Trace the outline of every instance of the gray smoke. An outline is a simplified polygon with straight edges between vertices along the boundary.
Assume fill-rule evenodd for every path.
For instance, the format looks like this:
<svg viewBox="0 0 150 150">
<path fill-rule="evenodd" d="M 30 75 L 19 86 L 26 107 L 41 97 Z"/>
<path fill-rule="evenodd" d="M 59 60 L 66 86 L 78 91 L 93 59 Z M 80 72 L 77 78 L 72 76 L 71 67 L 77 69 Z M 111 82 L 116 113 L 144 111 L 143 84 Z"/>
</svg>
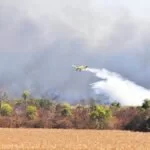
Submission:
<svg viewBox="0 0 150 150">
<path fill-rule="evenodd" d="M 96 68 L 106 68 L 111 71 L 117 72 L 125 77 L 146 88 L 150 88 L 150 80 L 149 76 L 150 72 L 150 65 L 149 56 L 150 52 L 149 48 L 150 44 L 149 31 L 149 23 L 146 19 L 138 18 L 130 13 L 127 7 L 114 2 L 111 6 L 108 2 L 100 1 L 84 0 L 80 1 L 64 0 L 65 1 L 57 0 L 54 1 L 50 0 L 21 0 L 23 1 L 15 0 L 13 1 L 3 0 L 0 3 L 0 87 L 7 89 L 11 96 L 20 96 L 23 89 L 30 89 L 33 95 L 41 96 L 42 95 L 50 95 L 71 101 L 79 99 L 93 96 L 92 90 L 90 88 L 89 84 L 95 82 L 97 79 L 90 74 L 80 73 L 75 72 L 71 67 L 72 64 L 83 64 Z"/>
</svg>

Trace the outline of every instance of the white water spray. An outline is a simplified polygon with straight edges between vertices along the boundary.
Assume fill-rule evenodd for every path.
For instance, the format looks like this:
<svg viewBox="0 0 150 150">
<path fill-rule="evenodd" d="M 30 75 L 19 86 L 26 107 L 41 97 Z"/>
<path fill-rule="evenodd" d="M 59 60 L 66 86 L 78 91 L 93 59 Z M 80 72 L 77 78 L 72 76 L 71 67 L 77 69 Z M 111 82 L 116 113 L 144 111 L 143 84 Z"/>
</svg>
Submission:
<svg viewBox="0 0 150 150">
<path fill-rule="evenodd" d="M 113 102 L 114 100 L 119 102 L 123 105 L 134 106 L 142 105 L 144 99 L 149 98 L 150 98 L 150 90 L 147 89 L 136 84 L 135 83 L 125 79 L 120 75 L 116 73 L 108 71 L 109 70 L 103 69 L 99 69 L 88 68 L 86 71 L 94 73 L 96 76 L 102 79 L 101 81 L 91 84 L 96 94 L 102 94 L 100 93 L 106 94 L 110 97 Z"/>
</svg>

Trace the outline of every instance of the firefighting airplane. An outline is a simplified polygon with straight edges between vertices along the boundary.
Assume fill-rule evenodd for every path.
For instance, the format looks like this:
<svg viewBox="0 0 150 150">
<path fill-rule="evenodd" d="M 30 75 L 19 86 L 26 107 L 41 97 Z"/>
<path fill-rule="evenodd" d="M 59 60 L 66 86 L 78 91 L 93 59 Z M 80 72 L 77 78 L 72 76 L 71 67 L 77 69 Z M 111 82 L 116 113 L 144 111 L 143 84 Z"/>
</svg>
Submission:
<svg viewBox="0 0 150 150">
<path fill-rule="evenodd" d="M 72 65 L 73 69 L 74 67 L 76 71 L 82 71 L 86 69 L 87 68 L 89 67 L 87 66 L 82 65 L 80 66 Z"/>
</svg>

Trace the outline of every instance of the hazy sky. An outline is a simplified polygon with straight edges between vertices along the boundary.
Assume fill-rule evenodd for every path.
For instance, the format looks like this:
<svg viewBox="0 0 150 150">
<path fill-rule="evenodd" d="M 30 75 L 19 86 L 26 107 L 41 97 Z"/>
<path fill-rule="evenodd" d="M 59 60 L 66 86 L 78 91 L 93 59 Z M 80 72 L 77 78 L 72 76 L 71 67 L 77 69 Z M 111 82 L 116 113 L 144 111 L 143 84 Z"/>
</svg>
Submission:
<svg viewBox="0 0 150 150">
<path fill-rule="evenodd" d="M 57 89 L 64 97 L 75 98 L 88 96 L 91 91 L 89 84 L 97 79 L 90 74 L 81 73 L 81 74 L 74 72 L 71 67 L 72 64 L 85 64 L 92 67 L 105 68 L 109 69 L 111 71 L 115 71 L 121 74 L 125 77 L 145 87 L 150 88 L 150 61 L 149 57 L 150 53 L 149 46 L 150 48 L 150 25 L 149 21 L 150 17 L 150 1 L 146 0 L 145 1 L 139 0 L 138 1 L 132 0 L 121 1 L 119 0 L 114 1 L 104 0 L 54 0 L 56 1 L 48 0 L 1 0 L 0 3 L 0 85 L 18 96 L 22 90 L 26 88 L 31 88 L 34 94 L 38 93 L 42 94 L 48 91 L 54 91 L 50 89 Z"/>
<path fill-rule="evenodd" d="M 134 15 L 132 16 L 143 19 L 143 18 L 145 19 L 149 19 L 150 17 L 150 13 L 149 15 L 150 10 L 149 9 L 150 1 L 148 0 L 143 0 L 145 1 L 139 0 L 126 0 L 122 1 L 118 0 L 113 1 L 107 0 L 92 0 L 94 9 L 97 9 L 98 12 L 99 8 L 108 9 L 114 9 L 114 11 L 118 12 L 118 13 L 122 11 L 122 9 L 125 9 L 129 11 L 130 15 Z"/>
</svg>

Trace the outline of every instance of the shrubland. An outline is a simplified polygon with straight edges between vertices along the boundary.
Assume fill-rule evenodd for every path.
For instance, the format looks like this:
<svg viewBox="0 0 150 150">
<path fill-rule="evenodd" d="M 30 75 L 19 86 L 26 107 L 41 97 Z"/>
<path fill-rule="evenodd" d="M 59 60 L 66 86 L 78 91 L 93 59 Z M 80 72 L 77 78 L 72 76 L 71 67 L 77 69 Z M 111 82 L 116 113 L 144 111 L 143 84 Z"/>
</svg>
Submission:
<svg viewBox="0 0 150 150">
<path fill-rule="evenodd" d="M 86 104 L 80 103 L 75 105 L 71 105 L 67 103 L 56 102 L 56 101 L 50 99 L 40 98 L 37 99 L 29 96 L 30 92 L 24 91 L 21 98 L 16 100 L 1 100 L 0 111 L 0 127 L 19 128 L 62 128 L 66 129 L 70 128 L 75 129 L 109 129 L 114 130 L 112 129 L 125 130 L 141 131 L 150 132 L 150 100 L 148 99 L 143 100 L 143 105 L 136 107 L 131 106 L 126 107 L 122 106 L 118 102 L 114 102 L 109 105 L 96 104 L 93 99 L 91 103 Z"/>
</svg>

